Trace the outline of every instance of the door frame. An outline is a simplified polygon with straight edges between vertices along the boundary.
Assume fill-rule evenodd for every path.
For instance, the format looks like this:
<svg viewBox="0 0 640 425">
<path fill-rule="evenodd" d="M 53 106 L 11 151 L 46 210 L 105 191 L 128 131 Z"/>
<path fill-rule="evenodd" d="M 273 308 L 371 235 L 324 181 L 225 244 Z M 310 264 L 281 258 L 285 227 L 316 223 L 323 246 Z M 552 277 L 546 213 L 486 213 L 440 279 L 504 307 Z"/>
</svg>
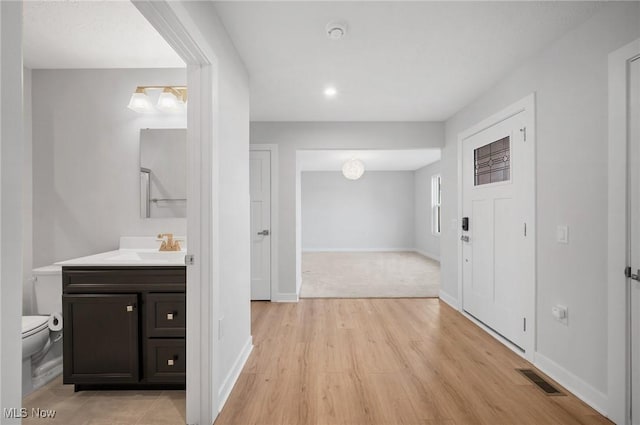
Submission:
<svg viewBox="0 0 640 425">
<path fill-rule="evenodd" d="M 271 265 L 270 274 L 271 281 L 270 298 L 271 301 L 280 301 L 279 296 L 279 287 L 278 252 L 279 242 L 278 238 L 279 234 L 279 223 L 278 214 L 279 206 L 278 201 L 279 197 L 278 160 L 278 144 L 250 144 L 250 151 L 270 151 L 270 209 L 271 214 L 270 233 L 270 261 Z"/>
<path fill-rule="evenodd" d="M 219 176 L 214 170 L 219 170 L 218 98 L 219 94 L 217 56 L 180 2 L 165 0 L 131 0 L 134 5 L 187 64 L 187 84 L 189 88 L 189 107 L 187 113 L 187 142 L 188 182 L 187 227 L 188 253 L 194 255 L 195 263 L 188 266 L 186 299 L 187 309 L 186 347 L 187 353 L 186 380 L 186 424 L 212 424 L 219 412 L 220 365 L 219 344 L 213 320 L 219 316 L 220 309 L 218 264 L 219 252 L 219 194 Z"/>
<path fill-rule="evenodd" d="M 620 164 L 628 164 L 628 136 L 629 122 L 628 99 L 629 75 L 629 63 L 640 56 L 640 38 L 609 54 L 608 62 L 608 86 L 609 90 L 608 119 L 609 126 L 608 163 L 608 301 L 607 309 L 608 313 L 608 417 L 616 423 L 622 425 L 630 423 L 631 403 L 630 397 L 631 383 L 629 376 L 631 371 L 630 340 L 630 323 L 629 288 L 623 271 L 629 263 L 629 248 L 628 225 L 629 221 L 628 200 L 628 165 L 622 168 Z"/>
<path fill-rule="evenodd" d="M 458 219 L 457 240 L 458 299 L 457 307 L 460 312 L 516 353 L 522 356 L 530 362 L 534 361 L 536 346 L 536 321 L 537 289 L 536 266 L 537 237 L 536 226 L 536 168 L 535 145 L 536 139 L 535 116 L 535 92 L 527 96 L 465 130 L 458 135 L 457 152 L 457 184 L 458 198 L 457 215 Z M 528 270 L 523 270 L 521 274 L 528 278 L 526 284 L 527 290 L 526 299 L 530 301 L 525 306 L 527 321 L 527 330 L 523 353 L 510 342 L 496 332 L 479 321 L 464 311 L 463 274 L 463 248 L 460 239 L 462 232 L 459 224 L 463 211 L 463 145 L 465 140 L 519 113 L 525 113 L 524 118 L 526 129 L 526 143 L 531 143 L 533 148 L 532 163 L 533 174 L 529 187 L 530 193 L 527 226 L 527 230 L 533 239 L 533 248 L 530 256 L 531 260 L 527 262 Z"/>
</svg>

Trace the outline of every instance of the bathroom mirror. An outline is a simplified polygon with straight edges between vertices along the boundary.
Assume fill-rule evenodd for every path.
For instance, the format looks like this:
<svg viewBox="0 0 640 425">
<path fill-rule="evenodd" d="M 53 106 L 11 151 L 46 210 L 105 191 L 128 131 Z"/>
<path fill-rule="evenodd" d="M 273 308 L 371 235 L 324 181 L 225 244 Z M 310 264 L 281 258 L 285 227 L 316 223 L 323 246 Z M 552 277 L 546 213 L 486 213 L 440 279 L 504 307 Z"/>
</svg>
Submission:
<svg viewBox="0 0 640 425">
<path fill-rule="evenodd" d="M 186 129 L 141 129 L 140 134 L 140 202 L 142 218 L 163 218 L 186 217 L 186 169 L 187 165 L 186 154 Z"/>
</svg>

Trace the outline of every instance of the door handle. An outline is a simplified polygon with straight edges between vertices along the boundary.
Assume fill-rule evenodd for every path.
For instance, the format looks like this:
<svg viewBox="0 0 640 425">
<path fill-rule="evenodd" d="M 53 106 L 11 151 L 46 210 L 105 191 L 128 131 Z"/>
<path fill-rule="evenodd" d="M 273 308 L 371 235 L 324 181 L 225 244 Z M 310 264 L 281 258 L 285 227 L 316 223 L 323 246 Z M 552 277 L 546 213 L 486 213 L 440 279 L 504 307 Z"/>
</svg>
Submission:
<svg viewBox="0 0 640 425">
<path fill-rule="evenodd" d="M 640 269 L 637 270 L 636 274 L 633 274 L 632 271 L 631 267 L 627 267 L 625 270 L 625 274 L 627 278 L 632 279 L 630 280 L 640 281 Z"/>
<path fill-rule="evenodd" d="M 262 231 L 257 233 L 258 235 L 267 236 L 270 234 L 269 230 L 266 229 Z"/>
</svg>

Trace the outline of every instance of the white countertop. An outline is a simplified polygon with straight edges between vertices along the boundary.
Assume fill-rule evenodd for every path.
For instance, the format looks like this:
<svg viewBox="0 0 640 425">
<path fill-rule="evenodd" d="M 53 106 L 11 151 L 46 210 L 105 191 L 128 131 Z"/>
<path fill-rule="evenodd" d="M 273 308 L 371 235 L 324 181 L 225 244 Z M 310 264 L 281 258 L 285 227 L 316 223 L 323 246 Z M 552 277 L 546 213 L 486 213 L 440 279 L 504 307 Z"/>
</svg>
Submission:
<svg viewBox="0 0 640 425">
<path fill-rule="evenodd" d="M 55 263 L 56 266 L 161 266 L 184 266 L 186 251 L 184 244 L 182 251 L 159 251 L 160 241 L 153 237 L 121 237 L 120 244 L 120 249 L 83 257 L 68 260 Z"/>
<path fill-rule="evenodd" d="M 121 249 L 84 257 L 54 263 L 59 266 L 159 266 L 184 266 L 185 262 L 184 257 L 187 251 L 171 251 L 163 252 L 153 249 Z"/>
</svg>

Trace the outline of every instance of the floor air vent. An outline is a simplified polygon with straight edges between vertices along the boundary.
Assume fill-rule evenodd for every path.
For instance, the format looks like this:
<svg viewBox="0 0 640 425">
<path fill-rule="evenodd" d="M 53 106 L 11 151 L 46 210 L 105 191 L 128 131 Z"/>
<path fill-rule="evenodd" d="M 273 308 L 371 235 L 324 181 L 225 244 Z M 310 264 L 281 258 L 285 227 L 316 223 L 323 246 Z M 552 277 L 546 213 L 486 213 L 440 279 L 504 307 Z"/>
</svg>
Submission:
<svg viewBox="0 0 640 425">
<path fill-rule="evenodd" d="M 522 374 L 538 387 L 546 394 L 552 396 L 556 396 L 565 395 L 560 391 L 531 369 L 515 369 Z"/>
</svg>

